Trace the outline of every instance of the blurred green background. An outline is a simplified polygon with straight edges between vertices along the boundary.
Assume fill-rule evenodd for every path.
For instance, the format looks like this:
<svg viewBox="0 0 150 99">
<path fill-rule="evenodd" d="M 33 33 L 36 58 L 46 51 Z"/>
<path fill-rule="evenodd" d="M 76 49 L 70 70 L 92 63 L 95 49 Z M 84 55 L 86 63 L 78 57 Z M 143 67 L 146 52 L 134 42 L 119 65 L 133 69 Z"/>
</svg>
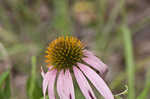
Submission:
<svg viewBox="0 0 150 99">
<path fill-rule="evenodd" d="M 80 39 L 86 44 L 87 48 L 94 52 L 98 56 L 109 66 L 109 71 L 105 79 L 112 91 L 115 96 L 116 94 L 116 99 L 150 99 L 150 79 L 150 0 L 0 0 L 0 99 L 42 99 L 42 89 L 41 91 L 42 78 L 40 74 L 40 66 L 42 66 L 46 69 L 44 61 L 45 60 L 44 55 L 49 42 L 53 40 L 57 37 L 64 34 L 64 33 L 78 37 Z M 76 84 L 75 83 L 76 95 L 76 99 L 84 99 Z M 128 95 L 122 91 L 126 91 L 125 85 L 129 86 L 128 87 Z M 123 93 L 120 96 L 119 93 Z"/>
</svg>

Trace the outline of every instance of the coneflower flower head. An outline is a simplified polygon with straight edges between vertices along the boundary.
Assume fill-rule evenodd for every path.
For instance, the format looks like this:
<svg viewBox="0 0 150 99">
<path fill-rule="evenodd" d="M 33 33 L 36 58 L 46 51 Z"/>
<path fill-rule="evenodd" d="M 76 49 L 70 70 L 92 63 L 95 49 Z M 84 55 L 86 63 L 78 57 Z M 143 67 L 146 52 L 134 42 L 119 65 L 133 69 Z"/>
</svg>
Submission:
<svg viewBox="0 0 150 99">
<path fill-rule="evenodd" d="M 96 97 L 93 92 L 88 81 L 89 80 L 101 94 L 105 99 L 114 99 L 114 97 L 111 92 L 110 90 L 104 81 L 100 76 L 101 75 L 103 75 L 107 70 L 107 66 L 91 52 L 85 49 L 84 44 L 78 39 L 74 37 L 70 36 L 65 36 L 60 37 L 50 43 L 46 52 L 47 53 L 46 58 L 48 59 L 46 59 L 48 70 L 49 71 L 45 74 L 42 69 L 42 71 L 41 73 L 44 79 L 43 80 L 43 91 L 44 97 L 45 99 L 46 90 L 48 86 L 48 93 L 49 99 L 55 99 L 54 86 L 54 85 L 56 81 L 56 86 L 58 94 L 58 95 L 60 98 L 61 99 L 75 99 L 74 89 L 71 72 L 73 71 L 73 73 L 75 77 L 81 91 L 85 97 L 87 99 L 96 99 Z M 98 75 L 95 71 L 95 70 L 99 72 L 100 75 Z M 56 80 L 56 76 L 58 75 L 57 82 Z"/>
<path fill-rule="evenodd" d="M 52 66 L 58 70 L 70 68 L 71 70 L 72 66 L 77 65 L 77 62 L 81 62 L 83 57 L 85 56 L 83 54 L 84 46 L 81 42 L 81 41 L 74 37 L 70 37 L 68 36 L 64 37 L 62 36 L 55 40 L 50 43 L 47 51 L 45 52 L 49 55 L 46 55 L 47 60 L 45 61 L 48 63 L 48 67 L 51 66 Z"/>
</svg>

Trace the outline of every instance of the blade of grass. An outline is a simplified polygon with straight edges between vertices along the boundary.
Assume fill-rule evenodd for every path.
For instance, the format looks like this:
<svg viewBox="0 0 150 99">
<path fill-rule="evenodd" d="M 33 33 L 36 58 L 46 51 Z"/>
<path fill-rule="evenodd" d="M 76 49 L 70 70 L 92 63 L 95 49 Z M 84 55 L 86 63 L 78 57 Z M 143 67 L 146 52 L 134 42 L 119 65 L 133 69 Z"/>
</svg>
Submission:
<svg viewBox="0 0 150 99">
<path fill-rule="evenodd" d="M 5 86 L 3 91 L 5 98 L 6 99 L 10 99 L 11 95 L 11 91 L 10 80 L 10 72 L 7 77 L 5 82 Z"/>
<path fill-rule="evenodd" d="M 30 85 L 29 90 L 29 98 L 32 99 L 33 99 L 33 94 L 35 86 L 36 72 L 36 57 L 34 56 L 32 56 L 32 67 L 31 71 L 32 69 L 31 74 L 30 84 L 29 87 Z"/>
<path fill-rule="evenodd" d="M 123 25 L 121 28 L 121 32 L 123 33 L 124 47 L 125 55 L 126 65 L 126 69 L 128 78 L 128 82 L 129 90 L 128 99 L 135 99 L 135 70 L 134 61 L 133 54 L 132 41 L 132 37 L 131 33 L 129 29 L 126 25 Z"/>
<path fill-rule="evenodd" d="M 114 8 L 113 8 L 108 20 L 105 27 L 104 28 L 102 32 L 102 33 L 106 34 L 106 35 L 110 33 L 116 23 L 116 19 L 119 15 L 123 8 L 124 2 L 125 4 L 124 0 L 121 0 L 117 2 Z"/>
<path fill-rule="evenodd" d="M 149 95 L 150 87 L 150 67 L 146 70 L 148 70 L 147 73 L 146 78 L 146 82 L 145 87 L 142 92 L 138 97 L 137 99 L 147 99 L 148 93 Z"/>
<path fill-rule="evenodd" d="M 0 77 L 0 99 L 10 99 L 11 93 L 10 80 L 10 71 L 8 68 L 8 71 L 4 72 Z"/>
<path fill-rule="evenodd" d="M 9 70 L 7 71 L 2 74 L 1 73 L 0 80 L 0 88 L 1 88 L 5 80 L 8 78 L 10 71 Z"/>
<path fill-rule="evenodd" d="M 121 0 L 117 2 L 109 15 L 108 19 L 105 23 L 103 22 L 103 24 L 104 25 L 99 25 L 97 26 L 97 30 L 96 39 L 98 43 L 100 43 L 101 46 L 97 46 L 97 49 L 100 50 L 105 53 L 107 50 L 108 52 L 107 46 L 108 48 L 108 42 L 109 44 L 111 37 L 112 39 L 112 32 L 111 32 L 114 27 L 116 24 L 116 19 L 119 15 L 122 10 L 123 8 L 124 10 L 124 6 L 123 5 L 125 4 L 124 0 Z M 104 12 L 108 6 L 108 4 L 106 3 L 107 5 L 105 5 L 105 9 Z M 104 17 L 103 21 L 106 21 L 105 20 L 105 16 L 106 14 L 103 15 Z M 103 58 L 104 57 L 105 57 L 106 54 L 104 54 Z M 100 16 L 99 18 L 102 20 L 102 19 Z M 102 23 L 101 21 L 99 24 Z M 103 2 L 103 0 L 100 1 Z"/>
</svg>

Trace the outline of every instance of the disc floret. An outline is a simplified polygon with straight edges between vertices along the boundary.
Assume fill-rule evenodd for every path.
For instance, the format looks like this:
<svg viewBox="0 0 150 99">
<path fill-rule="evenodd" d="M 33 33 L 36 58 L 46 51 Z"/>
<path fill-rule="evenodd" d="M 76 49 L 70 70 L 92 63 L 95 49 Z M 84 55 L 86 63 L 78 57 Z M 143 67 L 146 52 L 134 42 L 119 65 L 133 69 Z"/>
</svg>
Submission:
<svg viewBox="0 0 150 99">
<path fill-rule="evenodd" d="M 77 64 L 77 62 L 81 62 L 83 57 L 84 57 L 83 54 L 84 47 L 82 42 L 78 39 L 74 37 L 70 36 L 65 36 L 67 37 L 62 36 L 53 41 L 49 44 L 48 49 L 46 52 L 47 53 L 46 58 L 47 58 L 46 62 L 49 64 L 46 66 L 50 67 L 48 66 L 53 66 L 54 68 L 58 69 L 73 68 L 71 67 Z"/>
</svg>

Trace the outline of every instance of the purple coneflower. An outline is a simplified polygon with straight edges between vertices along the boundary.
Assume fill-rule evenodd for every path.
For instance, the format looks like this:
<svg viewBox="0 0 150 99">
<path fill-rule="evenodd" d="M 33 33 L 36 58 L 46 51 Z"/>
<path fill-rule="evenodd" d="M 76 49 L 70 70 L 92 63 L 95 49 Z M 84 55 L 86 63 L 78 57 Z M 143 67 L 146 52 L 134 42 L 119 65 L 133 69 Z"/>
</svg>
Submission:
<svg viewBox="0 0 150 99">
<path fill-rule="evenodd" d="M 48 72 L 45 74 L 42 69 L 42 71 L 41 73 L 43 77 L 43 90 L 44 98 L 45 98 L 47 87 L 48 89 L 48 93 L 49 99 L 55 99 L 54 87 L 55 83 L 56 82 L 56 86 L 58 95 L 60 98 L 61 99 L 75 99 L 74 86 L 73 87 L 72 73 L 74 75 L 77 82 L 81 91 L 85 97 L 87 99 L 96 99 L 96 97 L 93 92 L 88 81 L 88 79 L 101 94 L 105 99 L 114 99 L 114 97 L 112 93 L 105 82 L 104 81 L 100 76 L 101 75 L 103 75 L 107 70 L 107 66 L 91 52 L 85 49 L 83 44 L 81 41 L 74 37 L 70 36 L 65 36 L 67 37 L 62 36 L 53 41 L 49 44 L 48 49 L 46 52 L 47 54 L 46 56 L 47 60 L 46 60 L 48 68 Z M 98 71 L 99 73 L 98 75 L 95 71 Z M 57 81 L 56 80 L 56 77 L 58 74 Z"/>
</svg>

